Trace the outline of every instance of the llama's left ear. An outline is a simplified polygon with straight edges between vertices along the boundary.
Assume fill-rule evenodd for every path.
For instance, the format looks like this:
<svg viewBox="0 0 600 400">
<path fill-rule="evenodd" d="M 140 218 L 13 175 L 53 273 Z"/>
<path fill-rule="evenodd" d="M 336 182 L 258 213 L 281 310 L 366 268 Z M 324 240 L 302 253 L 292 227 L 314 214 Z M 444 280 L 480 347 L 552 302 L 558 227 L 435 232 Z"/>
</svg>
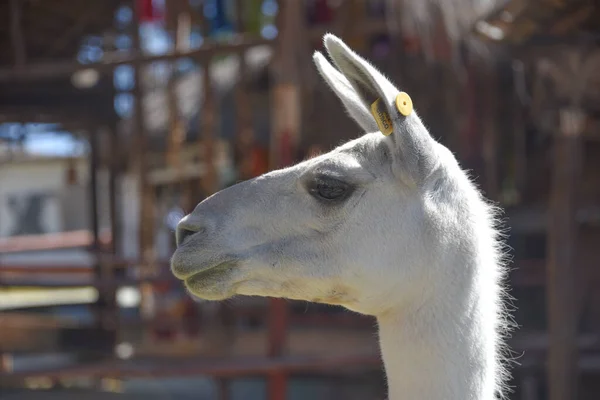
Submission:
<svg viewBox="0 0 600 400">
<path fill-rule="evenodd" d="M 328 62 L 321 53 L 315 52 L 313 58 L 318 71 L 334 92 L 340 99 L 344 105 L 349 115 L 363 128 L 365 132 L 374 132 L 378 130 L 378 126 L 369 111 L 365 106 L 348 80 Z"/>
<path fill-rule="evenodd" d="M 380 117 L 387 112 L 393 131 L 386 139 L 391 147 L 394 155 L 394 163 L 393 170 L 397 173 L 418 183 L 427 177 L 438 165 L 437 145 L 413 109 L 409 108 L 408 112 L 401 113 L 396 103 L 396 99 L 400 92 L 387 78 L 368 62 L 353 51 L 341 40 L 331 34 L 325 34 L 324 43 L 327 50 L 335 64 L 352 86 L 361 102 L 369 110 L 378 99 L 381 103 L 378 115 Z M 372 113 L 371 117 L 375 122 L 375 118 Z"/>
</svg>

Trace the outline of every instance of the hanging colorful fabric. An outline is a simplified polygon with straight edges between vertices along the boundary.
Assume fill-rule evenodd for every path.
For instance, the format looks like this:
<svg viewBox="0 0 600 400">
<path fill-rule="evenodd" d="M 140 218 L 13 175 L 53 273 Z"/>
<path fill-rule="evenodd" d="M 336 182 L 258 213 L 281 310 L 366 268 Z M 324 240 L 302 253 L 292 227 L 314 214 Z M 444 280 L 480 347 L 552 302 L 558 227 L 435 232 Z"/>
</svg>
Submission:
<svg viewBox="0 0 600 400">
<path fill-rule="evenodd" d="M 160 20 L 162 17 L 160 10 L 153 4 L 153 0 L 138 0 L 138 4 L 140 12 L 140 18 L 142 22 L 152 22 Z"/>
</svg>

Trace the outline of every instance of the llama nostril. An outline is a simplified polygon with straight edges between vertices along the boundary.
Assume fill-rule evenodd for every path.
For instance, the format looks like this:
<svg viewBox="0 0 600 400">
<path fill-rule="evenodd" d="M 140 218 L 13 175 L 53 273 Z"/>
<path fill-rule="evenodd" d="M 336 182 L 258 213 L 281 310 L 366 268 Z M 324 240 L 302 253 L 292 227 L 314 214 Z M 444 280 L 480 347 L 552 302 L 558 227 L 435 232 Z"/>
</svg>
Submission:
<svg viewBox="0 0 600 400">
<path fill-rule="evenodd" d="M 180 228 L 177 232 L 177 244 L 178 246 L 182 244 L 186 239 L 187 238 L 191 236 L 196 232 L 184 228 Z"/>
<path fill-rule="evenodd" d="M 185 241 L 186 239 L 203 230 L 200 226 L 193 226 L 185 224 L 179 224 L 176 230 L 176 240 L 177 246 L 181 246 Z"/>
</svg>

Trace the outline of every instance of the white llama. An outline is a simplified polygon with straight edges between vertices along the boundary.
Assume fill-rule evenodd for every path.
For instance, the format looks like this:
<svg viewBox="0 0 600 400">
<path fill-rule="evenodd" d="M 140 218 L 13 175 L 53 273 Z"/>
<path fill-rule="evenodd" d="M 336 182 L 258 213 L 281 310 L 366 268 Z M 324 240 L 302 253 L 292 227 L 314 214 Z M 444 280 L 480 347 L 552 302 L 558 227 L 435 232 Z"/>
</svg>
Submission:
<svg viewBox="0 0 600 400">
<path fill-rule="evenodd" d="M 390 399 L 469 400 L 490 400 L 501 393 L 506 375 L 502 367 L 502 346 L 506 323 L 501 282 L 504 275 L 493 212 L 459 165 L 451 152 L 432 138 L 412 108 L 410 98 L 338 38 L 328 33 L 323 40 L 336 69 L 318 52 L 313 56 L 318 69 L 353 117 L 367 133 L 323 155 L 227 188 L 200 203 L 177 227 L 178 248 L 172 258 L 172 270 L 193 295 L 213 301 L 240 295 L 279 297 L 340 305 L 377 318 Z M 377 100 L 380 107 L 371 113 L 371 105 Z M 387 118 L 380 129 L 375 119 Z"/>
</svg>

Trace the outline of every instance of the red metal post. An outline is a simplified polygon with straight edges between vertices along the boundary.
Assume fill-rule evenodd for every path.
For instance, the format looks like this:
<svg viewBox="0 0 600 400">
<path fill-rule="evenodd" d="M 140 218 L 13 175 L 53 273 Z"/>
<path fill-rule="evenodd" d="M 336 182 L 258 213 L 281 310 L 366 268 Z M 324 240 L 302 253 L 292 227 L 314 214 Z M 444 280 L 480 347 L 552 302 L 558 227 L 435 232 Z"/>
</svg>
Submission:
<svg viewBox="0 0 600 400">
<path fill-rule="evenodd" d="M 288 318 L 288 311 L 286 301 L 282 299 L 270 299 L 269 310 L 269 357 L 279 357 L 283 355 L 287 332 Z M 269 375 L 267 391 L 269 400 L 283 400 L 286 398 L 287 386 L 287 375 L 285 371 L 279 370 L 273 370 Z"/>
<path fill-rule="evenodd" d="M 281 168 L 296 162 L 297 146 L 299 142 L 301 123 L 301 105 L 297 56 L 302 43 L 306 38 L 301 36 L 305 23 L 304 2 L 289 0 L 280 0 L 278 20 L 279 35 L 275 51 L 275 59 L 272 65 L 272 74 L 275 82 L 271 94 L 272 110 L 272 127 L 270 145 L 270 164 L 272 168 Z M 288 318 L 288 310 L 286 301 L 281 299 L 269 299 L 269 357 L 281 357 L 284 351 Z M 285 372 L 274 370 L 269 374 L 268 385 L 268 400 L 285 400 L 287 390 L 287 376 Z"/>
</svg>

